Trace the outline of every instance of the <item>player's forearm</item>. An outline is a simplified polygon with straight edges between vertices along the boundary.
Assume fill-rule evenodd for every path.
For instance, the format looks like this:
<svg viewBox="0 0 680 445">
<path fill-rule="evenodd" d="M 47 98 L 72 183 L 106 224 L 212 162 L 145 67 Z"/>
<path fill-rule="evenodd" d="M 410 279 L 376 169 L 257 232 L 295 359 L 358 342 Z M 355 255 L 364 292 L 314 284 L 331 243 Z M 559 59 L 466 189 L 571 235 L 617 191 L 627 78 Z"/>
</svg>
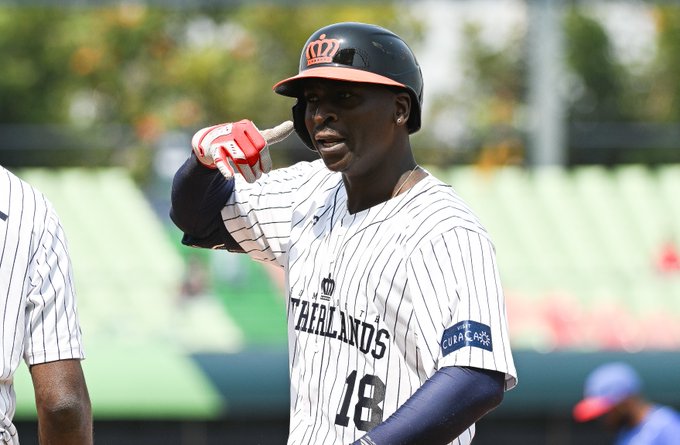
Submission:
<svg viewBox="0 0 680 445">
<path fill-rule="evenodd" d="M 376 445 L 397 444 L 406 445 L 427 444 L 431 445 L 448 444 L 489 411 L 499 405 L 503 398 L 504 384 L 504 377 L 502 373 L 471 368 L 455 367 L 446 367 L 438 371 L 420 388 L 391 416 L 372 430 L 354 445 Z"/>
<path fill-rule="evenodd" d="M 213 228 L 214 219 L 218 217 L 227 200 L 233 191 L 234 185 L 233 180 L 227 180 L 215 169 L 209 169 L 199 163 L 193 153 L 179 169 L 174 176 L 172 187 L 170 217 L 175 224 L 185 233 L 198 238 L 209 236 Z"/>
</svg>

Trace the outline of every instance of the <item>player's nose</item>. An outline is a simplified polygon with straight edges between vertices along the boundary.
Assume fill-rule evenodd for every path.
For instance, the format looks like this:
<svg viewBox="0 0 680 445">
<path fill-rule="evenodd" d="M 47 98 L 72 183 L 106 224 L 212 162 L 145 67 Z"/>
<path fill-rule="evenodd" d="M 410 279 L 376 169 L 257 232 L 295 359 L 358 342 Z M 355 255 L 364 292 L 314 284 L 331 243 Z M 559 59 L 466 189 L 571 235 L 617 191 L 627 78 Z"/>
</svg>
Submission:
<svg viewBox="0 0 680 445">
<path fill-rule="evenodd" d="M 316 125 L 319 125 L 329 121 L 337 120 L 337 114 L 335 110 L 330 102 L 321 100 L 320 100 L 311 105 L 312 107 L 312 119 Z"/>
</svg>

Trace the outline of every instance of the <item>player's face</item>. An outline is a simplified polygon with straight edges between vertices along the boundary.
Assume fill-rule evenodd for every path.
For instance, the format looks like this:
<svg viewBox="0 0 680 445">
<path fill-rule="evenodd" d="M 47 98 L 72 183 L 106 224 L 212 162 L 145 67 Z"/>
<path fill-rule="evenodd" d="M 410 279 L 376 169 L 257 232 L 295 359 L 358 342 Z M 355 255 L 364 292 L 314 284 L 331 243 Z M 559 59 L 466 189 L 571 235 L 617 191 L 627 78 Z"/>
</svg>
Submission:
<svg viewBox="0 0 680 445">
<path fill-rule="evenodd" d="M 398 130 L 395 121 L 401 107 L 408 107 L 409 103 L 403 104 L 403 96 L 409 97 L 405 92 L 402 96 L 383 86 L 378 85 L 318 79 L 308 81 L 303 91 L 306 103 L 305 124 L 314 146 L 327 166 L 330 170 L 342 172 L 347 176 L 364 176 L 381 172 L 381 167 L 394 161 L 395 155 L 394 148 Z"/>
<path fill-rule="evenodd" d="M 605 428 L 611 431 L 617 431 L 621 429 L 630 427 L 634 425 L 631 413 L 626 404 L 618 404 L 610 411 L 602 416 L 601 421 Z"/>
</svg>

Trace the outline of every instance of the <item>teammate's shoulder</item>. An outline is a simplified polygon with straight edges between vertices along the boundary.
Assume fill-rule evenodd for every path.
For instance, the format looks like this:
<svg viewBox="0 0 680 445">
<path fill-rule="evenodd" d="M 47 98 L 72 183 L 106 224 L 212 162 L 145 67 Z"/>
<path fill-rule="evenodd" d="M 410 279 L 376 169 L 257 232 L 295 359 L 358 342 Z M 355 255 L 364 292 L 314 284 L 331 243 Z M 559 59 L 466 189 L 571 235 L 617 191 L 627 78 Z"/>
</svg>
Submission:
<svg viewBox="0 0 680 445">
<path fill-rule="evenodd" d="M 9 182 L 18 182 L 22 180 L 11 171 L 6 168 L 2 165 L 0 165 L 0 178 L 4 178 L 2 179 Z"/>
<path fill-rule="evenodd" d="M 38 188 L 17 174 L 0 165 L 0 190 L 7 193 L 5 196 L 9 197 L 15 212 L 18 209 L 23 209 L 23 211 L 18 212 L 21 216 L 22 223 L 29 224 L 38 231 L 47 226 L 56 224 L 60 224 L 58 215 L 52 203 L 47 196 Z M 7 211 L 12 211 L 8 207 Z"/>
<path fill-rule="evenodd" d="M 12 186 L 10 191 L 8 192 L 18 194 L 22 194 L 25 198 L 30 195 L 34 196 L 44 201 L 46 198 L 42 191 L 17 174 L 13 172 L 1 165 L 0 166 L 0 175 L 4 176 L 6 181 Z"/>
</svg>

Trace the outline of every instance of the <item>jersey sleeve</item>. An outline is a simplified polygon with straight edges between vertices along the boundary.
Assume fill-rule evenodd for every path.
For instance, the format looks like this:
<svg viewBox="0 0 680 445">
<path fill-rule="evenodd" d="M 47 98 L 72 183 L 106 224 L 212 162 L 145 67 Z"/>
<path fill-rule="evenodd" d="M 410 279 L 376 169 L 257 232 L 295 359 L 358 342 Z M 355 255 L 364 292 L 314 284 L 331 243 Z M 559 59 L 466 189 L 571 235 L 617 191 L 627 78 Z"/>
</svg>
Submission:
<svg viewBox="0 0 680 445">
<path fill-rule="evenodd" d="M 35 244 L 34 255 L 29 266 L 27 304 L 26 314 L 24 359 L 29 365 L 67 359 L 81 359 L 85 357 L 82 342 L 82 335 L 77 312 L 72 269 L 64 233 L 55 211 L 49 205 L 46 220 L 41 231 L 34 232 Z"/>
<path fill-rule="evenodd" d="M 249 256 L 258 261 L 276 263 L 282 267 L 286 262 L 282 259 L 287 253 L 292 221 L 296 206 L 298 192 L 318 166 L 314 163 L 301 162 L 289 167 L 274 170 L 264 175 L 252 184 L 247 182 L 239 174 L 235 178 L 235 189 L 222 211 L 222 215 L 226 228 L 234 239 Z"/>
<path fill-rule="evenodd" d="M 462 226 L 426 241 L 411 255 L 407 264 L 409 286 L 413 295 L 413 304 L 418 324 L 418 347 L 438 369 L 447 366 L 465 366 L 498 371 L 505 374 L 505 390 L 510 389 L 516 385 L 517 377 L 510 346 L 504 297 L 500 281 L 493 245 L 486 235 Z"/>
</svg>

